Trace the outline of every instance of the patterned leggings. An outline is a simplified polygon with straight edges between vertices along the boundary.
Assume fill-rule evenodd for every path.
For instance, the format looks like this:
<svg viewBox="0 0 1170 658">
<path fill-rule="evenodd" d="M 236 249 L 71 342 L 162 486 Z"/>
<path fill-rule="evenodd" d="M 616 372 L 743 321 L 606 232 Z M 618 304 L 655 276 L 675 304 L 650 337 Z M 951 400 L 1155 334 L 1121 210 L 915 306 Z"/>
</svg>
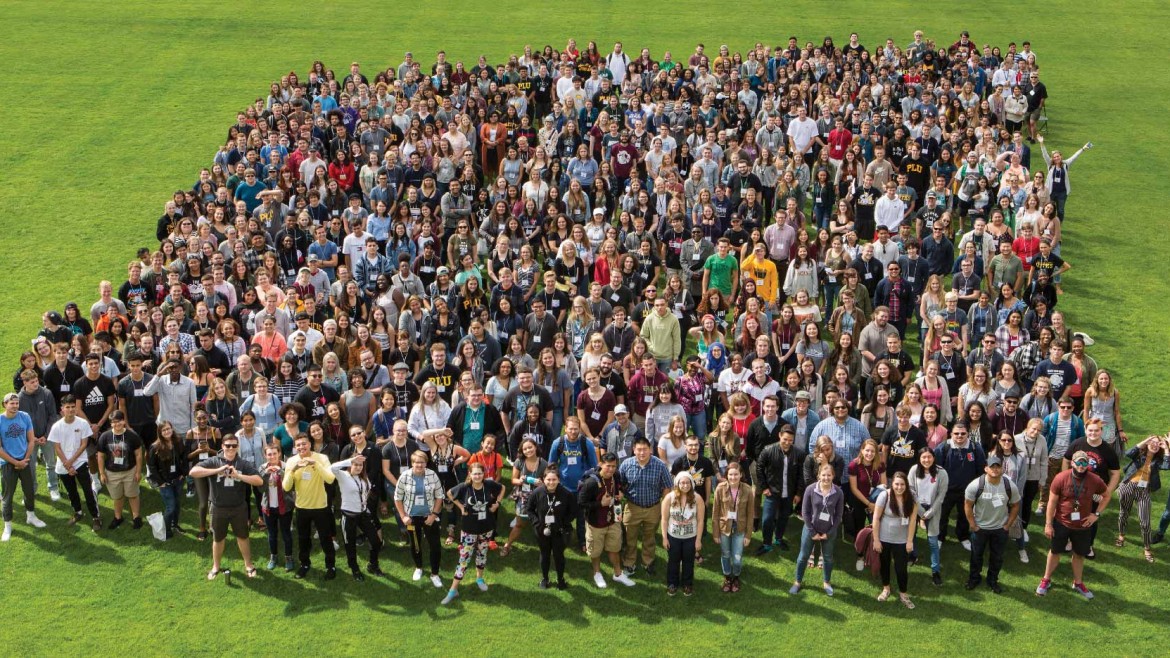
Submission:
<svg viewBox="0 0 1170 658">
<path fill-rule="evenodd" d="M 483 569 L 486 565 L 487 556 L 493 533 L 474 534 L 461 531 L 458 563 L 454 576 L 455 581 L 461 581 L 464 577 L 473 555 L 476 569 Z"/>
<path fill-rule="evenodd" d="M 1118 517 L 1118 534 L 1124 534 L 1132 507 L 1136 501 L 1139 522 L 1145 547 L 1149 548 L 1151 544 L 1151 499 L 1148 487 L 1139 487 L 1133 481 L 1126 481 L 1119 486 L 1118 491 L 1120 499 L 1120 511 Z"/>
</svg>

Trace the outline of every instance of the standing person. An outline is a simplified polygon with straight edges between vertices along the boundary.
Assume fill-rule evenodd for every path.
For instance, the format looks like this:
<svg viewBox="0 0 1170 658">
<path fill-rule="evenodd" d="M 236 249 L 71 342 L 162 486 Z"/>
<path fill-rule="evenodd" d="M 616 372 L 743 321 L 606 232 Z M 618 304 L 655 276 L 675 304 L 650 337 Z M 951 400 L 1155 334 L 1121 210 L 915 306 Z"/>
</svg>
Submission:
<svg viewBox="0 0 1170 658">
<path fill-rule="evenodd" d="M 411 555 L 415 565 L 412 580 L 419 581 L 422 577 L 422 542 L 426 540 L 430 565 L 430 579 L 435 588 L 442 588 L 442 581 L 439 573 L 441 560 L 440 533 L 440 522 L 444 496 L 442 483 L 438 474 L 428 469 L 427 453 L 417 450 L 410 455 L 410 468 L 400 471 L 394 494 L 394 504 L 400 518 L 406 519 Z"/>
<path fill-rule="evenodd" d="M 135 530 L 142 528 L 142 520 L 140 516 L 140 484 L 144 461 L 143 446 L 140 437 L 128 427 L 125 414 L 120 411 L 114 411 L 110 416 L 110 428 L 101 435 L 98 441 L 98 463 L 101 482 L 108 487 L 109 496 L 113 499 L 114 517 L 109 526 L 112 531 L 124 522 L 122 516 L 125 503 L 129 500 L 132 516 L 132 525 Z"/>
<path fill-rule="evenodd" d="M 519 537 L 523 529 L 529 522 L 526 511 L 528 498 L 534 488 L 540 484 L 540 479 L 548 465 L 547 461 L 541 457 L 540 450 L 535 440 L 526 436 L 521 441 L 516 452 L 516 459 L 512 464 L 512 480 L 513 488 L 511 496 L 515 502 L 515 517 L 505 545 L 500 549 L 500 556 L 505 557 L 511 552 L 512 546 Z M 536 405 L 530 405 L 531 410 Z M 521 427 L 518 423 L 517 428 Z"/>
<path fill-rule="evenodd" d="M 540 551 L 540 565 L 542 576 L 540 587 L 547 590 L 550 586 L 549 575 L 550 562 L 555 563 L 557 578 L 557 589 L 562 590 L 567 589 L 568 585 L 564 577 L 566 536 L 571 536 L 572 520 L 577 516 L 575 495 L 560 485 L 560 478 L 557 467 L 549 465 L 544 472 L 541 484 L 529 495 L 525 509 L 526 513 L 535 532 Z"/>
<path fill-rule="evenodd" d="M 651 454 L 650 441 L 640 435 L 634 441 L 634 458 L 623 461 L 619 467 L 620 479 L 625 495 L 626 503 L 622 520 L 626 535 L 626 546 L 623 558 L 624 572 L 628 576 L 635 572 L 635 560 L 638 550 L 638 540 L 642 541 L 642 565 L 648 575 L 655 576 L 654 559 L 656 542 L 655 538 L 661 521 L 661 505 L 663 497 L 669 492 L 673 484 L 667 467 L 661 460 Z"/>
<path fill-rule="evenodd" d="M 815 541 L 820 543 L 823 566 L 823 587 L 826 595 L 833 596 L 834 592 L 831 581 L 835 543 L 844 517 L 845 492 L 834 482 L 835 474 L 832 464 L 822 462 L 817 469 L 817 479 L 803 491 L 800 517 L 804 522 L 799 555 L 796 560 L 795 580 L 788 593 L 795 595 L 801 590 L 804 574 L 813 552 Z"/>
<path fill-rule="evenodd" d="M 77 416 L 77 400 L 70 394 L 66 394 L 61 401 L 60 417 L 49 430 L 48 439 L 52 445 L 57 458 L 55 466 L 55 470 L 68 495 L 73 512 L 67 524 L 73 525 L 80 521 L 82 512 L 79 484 L 84 494 L 86 506 L 91 516 L 93 532 L 98 532 L 102 526 L 96 495 L 92 490 L 91 475 L 88 462 L 87 443 L 93 439 L 89 424 L 86 420 Z"/>
<path fill-rule="evenodd" d="M 306 578 L 311 566 L 310 555 L 312 544 L 312 532 L 315 527 L 324 555 L 326 567 L 325 580 L 331 580 L 336 577 L 335 562 L 336 557 L 333 539 L 335 532 L 334 518 L 328 507 L 326 485 L 337 481 L 324 454 L 313 453 L 311 441 L 307 435 L 302 434 L 295 439 L 294 446 L 295 454 L 286 461 L 282 484 L 283 491 L 295 493 L 296 521 L 299 568 L 293 576 L 298 579 Z"/>
<path fill-rule="evenodd" d="M 927 537 L 931 560 L 932 582 L 935 586 L 942 586 L 939 531 L 942 504 L 949 489 L 949 477 L 947 471 L 938 466 L 934 452 L 928 449 L 923 449 L 918 452 L 917 463 L 911 468 L 907 477 L 920 519 L 926 522 Z M 911 550 L 911 561 L 915 560 L 916 551 Z"/>
<path fill-rule="evenodd" d="M 249 461 L 239 458 L 239 442 L 234 435 L 229 434 L 223 440 L 221 453 L 200 462 L 191 468 L 190 476 L 197 479 L 210 477 L 210 488 L 213 565 L 207 576 L 207 580 L 214 580 L 221 571 L 221 564 L 229 524 L 235 537 L 244 561 L 247 578 L 256 578 L 257 571 L 253 563 L 249 539 L 249 522 L 247 506 L 247 487 L 260 486 L 263 482 L 256 467 Z"/>
<path fill-rule="evenodd" d="M 777 544 L 782 551 L 789 547 L 783 536 L 793 509 L 801 507 L 803 493 L 806 486 L 802 477 L 803 464 L 807 454 L 795 446 L 795 429 L 786 423 L 780 429 L 778 442 L 767 445 L 760 454 L 757 463 L 759 478 L 757 483 L 763 494 L 762 517 L 762 544 L 755 554 L 759 555 L 768 554 Z M 765 405 L 771 406 L 765 399 Z M 774 546 L 773 537 L 777 540 Z"/>
<path fill-rule="evenodd" d="M 689 472 L 684 471 L 675 476 L 674 488 L 664 496 L 661 507 L 661 536 L 664 549 L 668 551 L 667 574 L 667 594 L 674 597 L 680 585 L 685 596 L 693 596 L 693 586 L 695 557 L 702 547 L 702 534 L 699 530 L 704 527 L 706 508 L 695 492 L 694 481 Z"/>
<path fill-rule="evenodd" d="M 366 569 L 372 575 L 384 575 L 379 566 L 379 554 L 382 547 L 381 533 L 379 527 L 376 508 L 379 498 L 376 486 L 367 475 L 365 468 L 366 457 L 357 453 L 354 457 L 331 464 L 330 469 L 338 482 L 341 496 L 342 530 L 348 566 L 355 581 L 364 581 L 364 576 L 359 568 L 356 549 L 359 529 L 370 549 L 370 558 Z M 362 431 L 360 427 L 354 426 L 350 430 Z"/>
<path fill-rule="evenodd" d="M 1105 509 L 1111 498 L 1111 492 L 1105 481 L 1090 471 L 1090 457 L 1085 451 L 1077 451 L 1072 456 L 1070 469 L 1061 472 L 1054 477 L 1045 509 L 1046 518 L 1045 535 L 1051 540 L 1044 575 L 1036 589 L 1037 596 L 1046 596 L 1051 586 L 1051 579 L 1060 563 L 1061 555 L 1072 550 L 1073 591 L 1090 601 L 1094 595 L 1083 583 L 1084 560 L 1091 548 L 1092 541 L 1090 528 L 1101 519 L 1094 509 L 1094 499 L 1100 497 L 1099 509 Z"/>
<path fill-rule="evenodd" d="M 467 480 L 447 492 L 448 499 L 461 511 L 461 530 L 458 562 L 451 585 L 441 604 L 448 605 L 459 596 L 458 589 L 473 558 L 476 571 L 476 587 L 485 592 L 489 589 L 484 579 L 489 544 L 492 540 L 498 511 L 504 494 L 504 487 L 494 481 L 485 479 L 485 470 L 482 463 L 469 464 Z"/>
<path fill-rule="evenodd" d="M 270 554 L 266 568 L 271 571 L 276 568 L 279 542 L 283 537 L 286 573 L 294 571 L 292 528 L 294 496 L 282 488 L 284 465 L 281 461 L 281 451 L 278 445 L 270 444 L 264 448 L 265 464 L 259 469 L 263 480 L 261 504 L 262 512 L 264 516 Z"/>
<path fill-rule="evenodd" d="M 987 586 L 997 594 L 1003 593 L 998 576 L 1003 563 L 1004 550 L 1007 544 L 1009 529 L 1015 522 L 1020 511 L 1021 495 L 1019 487 L 1009 478 L 1004 477 L 1004 462 L 997 453 L 987 457 L 984 475 L 968 484 L 965 490 L 964 513 L 972 529 L 970 567 L 966 589 L 972 590 L 979 586 L 982 579 L 983 556 L 986 549 L 990 548 L 990 560 L 987 576 Z"/>
<path fill-rule="evenodd" d="M 146 394 L 146 388 L 155 377 L 144 371 L 143 364 L 146 355 L 136 353 L 127 357 L 128 374 L 119 381 L 116 386 L 118 397 L 119 407 L 126 415 L 130 428 L 142 438 L 148 451 L 155 439 L 157 426 L 156 420 L 157 414 L 155 397 Z"/>
<path fill-rule="evenodd" d="M 28 414 L 19 410 L 19 394 L 13 392 L 5 395 L 3 399 L 4 412 L 0 416 L 0 466 L 0 483 L 2 487 L 2 509 L 4 525 L 1 541 L 10 541 L 13 500 L 18 479 L 22 489 L 26 511 L 26 521 L 35 528 L 44 528 L 45 524 L 35 515 L 35 469 L 32 465 L 35 437 L 32 418 Z"/>
<path fill-rule="evenodd" d="M 600 456 L 598 470 L 586 476 L 579 485 L 577 495 L 578 506 L 586 520 L 586 550 L 592 564 L 594 582 L 598 588 L 606 588 L 606 581 L 600 570 L 601 557 L 604 552 L 608 555 L 614 573 L 613 580 L 630 588 L 635 584 L 622 569 L 621 556 L 622 541 L 621 508 L 622 492 L 617 476 L 619 458 L 615 452 L 606 452 Z"/>
<path fill-rule="evenodd" d="M 1152 563 L 1154 559 L 1151 549 L 1151 525 L 1150 502 L 1151 495 L 1160 489 L 1161 479 L 1160 470 L 1170 469 L 1170 463 L 1166 458 L 1168 451 L 1165 437 L 1151 436 L 1129 450 L 1125 455 L 1131 460 L 1125 471 L 1122 483 L 1118 489 L 1120 508 L 1118 519 L 1118 536 L 1115 544 L 1120 548 L 1125 545 L 1125 534 L 1130 512 L 1136 502 L 1138 516 L 1144 547 L 1145 560 Z"/>
<path fill-rule="evenodd" d="M 876 501 L 874 517 L 875 534 L 873 548 L 880 554 L 882 591 L 877 597 L 877 601 L 886 601 L 890 595 L 890 564 L 893 559 L 901 601 L 909 610 L 915 607 L 908 594 L 907 546 L 912 546 L 917 524 L 917 509 L 910 493 L 906 474 L 896 473 L 888 490 L 883 490 Z"/>
<path fill-rule="evenodd" d="M 598 466 L 597 447 L 591 442 L 580 435 L 580 421 L 574 416 L 565 419 L 563 436 L 554 441 L 550 450 L 548 459 L 549 465 L 556 467 L 560 476 L 558 483 L 572 494 L 576 493 L 583 474 Z M 586 541 L 585 519 L 578 513 L 577 524 L 577 544 L 584 552 Z"/>
<path fill-rule="evenodd" d="M 1074 453 L 1082 451 L 1089 455 L 1091 471 L 1107 483 L 1111 495 L 1120 483 L 1121 471 L 1120 456 L 1114 447 L 1103 441 L 1103 422 L 1099 419 L 1092 419 L 1085 425 L 1085 436 L 1069 445 L 1068 452 Z M 1098 527 L 1095 523 L 1090 530 L 1090 549 L 1085 558 L 1096 559 L 1094 547 Z M 1104 511 L 1105 505 L 1096 502 L 1094 510 L 1099 513 Z M 1062 470 L 1068 470 L 1070 463 L 1066 456 L 1062 463 Z"/>
<path fill-rule="evenodd" d="M 40 384 L 40 378 L 35 370 L 22 370 L 19 375 L 21 386 L 19 393 L 19 410 L 28 414 L 33 422 L 34 442 L 32 452 L 34 458 L 30 463 L 30 469 L 35 473 L 35 462 L 37 458 L 44 463 L 51 501 L 55 502 L 60 499 L 59 488 L 59 471 L 56 467 L 56 457 L 54 447 L 47 439 L 52 426 L 56 423 L 59 417 L 58 406 L 54 397 L 49 390 Z"/>
<path fill-rule="evenodd" d="M 950 514 L 958 506 L 961 510 L 967 485 L 982 474 L 986 463 L 986 455 L 980 445 L 970 441 L 968 426 L 960 420 L 952 427 L 951 438 L 934 450 L 936 462 L 948 475 L 948 487 L 940 509 L 939 522 L 939 543 L 945 543 Z M 970 550 L 971 546 L 969 538 L 970 529 L 966 515 L 960 512 L 957 517 L 955 532 L 964 548 Z"/>
<path fill-rule="evenodd" d="M 712 517 L 712 532 L 715 543 L 721 548 L 721 566 L 724 577 L 722 592 L 739 592 L 743 560 L 743 551 L 749 546 L 751 531 L 754 525 L 755 503 L 755 493 L 753 487 L 743 482 L 742 466 L 737 462 L 730 462 L 726 469 L 726 480 L 720 483 L 713 494 Z"/>
<path fill-rule="evenodd" d="M 163 513 L 168 540 L 174 533 L 183 532 L 179 525 L 180 510 L 179 505 L 182 495 L 183 484 L 188 474 L 186 452 L 169 422 L 162 422 L 155 431 L 156 440 L 148 450 L 148 480 L 159 491 L 164 507 Z"/>
</svg>

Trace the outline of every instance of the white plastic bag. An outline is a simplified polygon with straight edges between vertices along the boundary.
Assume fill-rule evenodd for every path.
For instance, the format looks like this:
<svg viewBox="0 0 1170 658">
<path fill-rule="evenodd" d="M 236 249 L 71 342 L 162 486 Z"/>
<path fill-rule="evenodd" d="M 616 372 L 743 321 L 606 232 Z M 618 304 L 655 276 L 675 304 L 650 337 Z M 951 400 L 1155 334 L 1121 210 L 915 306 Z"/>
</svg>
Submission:
<svg viewBox="0 0 1170 658">
<path fill-rule="evenodd" d="M 149 515 L 146 519 L 150 526 L 153 534 L 156 539 L 160 541 L 165 541 L 167 537 L 164 517 L 161 512 L 156 512 Z"/>
</svg>

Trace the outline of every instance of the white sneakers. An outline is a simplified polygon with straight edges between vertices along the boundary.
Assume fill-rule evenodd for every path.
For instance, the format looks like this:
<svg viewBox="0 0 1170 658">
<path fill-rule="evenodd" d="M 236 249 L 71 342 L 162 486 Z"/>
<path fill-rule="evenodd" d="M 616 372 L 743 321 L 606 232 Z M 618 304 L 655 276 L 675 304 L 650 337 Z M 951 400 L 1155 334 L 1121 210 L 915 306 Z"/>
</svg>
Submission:
<svg viewBox="0 0 1170 658">
<path fill-rule="evenodd" d="M 56 489 L 50 489 L 49 492 L 51 501 L 56 502 L 60 501 L 61 497 L 59 491 Z"/>
<path fill-rule="evenodd" d="M 971 542 L 968 540 L 962 540 L 961 544 L 965 550 L 970 551 L 972 550 Z"/>
<path fill-rule="evenodd" d="M 864 560 L 865 559 L 859 558 L 856 560 L 855 569 L 857 571 L 863 571 L 865 567 Z"/>
<path fill-rule="evenodd" d="M 417 568 L 413 571 L 412 578 L 413 581 L 420 581 L 422 577 L 423 573 L 422 569 Z"/>
<path fill-rule="evenodd" d="M 27 512 L 26 517 L 27 523 L 35 528 L 45 528 L 46 524 L 38 518 L 34 512 Z"/>
<path fill-rule="evenodd" d="M 618 575 L 613 577 L 614 581 L 622 584 L 628 587 L 634 587 L 636 584 L 628 575 L 623 572 Z"/>
<path fill-rule="evenodd" d="M 1029 558 L 1026 550 L 1020 549 L 1018 552 L 1019 558 L 1021 563 L 1028 564 L 1029 562 Z"/>
<path fill-rule="evenodd" d="M 3 528 L 2 536 L 0 534 L 0 541 L 5 542 L 10 541 L 12 532 L 12 527 L 11 522 L 5 522 Z"/>
<path fill-rule="evenodd" d="M 595 583 L 598 588 L 603 589 L 607 588 L 607 584 L 604 576 L 599 572 L 595 572 L 593 575 L 593 579 Z"/>
<path fill-rule="evenodd" d="M 442 588 L 443 584 L 441 578 L 437 575 L 432 574 L 430 577 L 431 582 L 435 588 Z"/>
</svg>

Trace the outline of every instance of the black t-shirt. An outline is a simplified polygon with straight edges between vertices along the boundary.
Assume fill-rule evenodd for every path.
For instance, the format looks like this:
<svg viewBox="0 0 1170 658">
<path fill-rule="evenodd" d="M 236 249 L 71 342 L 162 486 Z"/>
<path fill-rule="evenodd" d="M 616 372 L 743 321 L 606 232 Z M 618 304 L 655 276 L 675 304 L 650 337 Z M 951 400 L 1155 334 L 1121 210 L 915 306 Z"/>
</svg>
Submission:
<svg viewBox="0 0 1170 658">
<path fill-rule="evenodd" d="M 105 455 L 105 470 L 112 472 L 125 472 L 133 470 L 137 464 L 137 450 L 143 447 L 140 437 L 132 430 L 127 429 L 123 435 L 116 435 L 111 431 L 106 431 L 102 433 L 98 441 L 97 448 L 99 452 Z"/>
<path fill-rule="evenodd" d="M 611 370 L 611 374 L 607 376 L 601 376 L 599 381 L 601 386 L 608 389 L 614 394 L 615 398 L 619 403 L 624 400 L 628 390 L 623 377 L 619 374 Z"/>
<path fill-rule="evenodd" d="M 469 483 L 462 483 L 454 487 L 449 493 L 451 497 L 462 504 L 465 510 L 461 522 L 461 531 L 473 534 L 484 534 L 492 531 L 495 527 L 497 512 L 489 511 L 502 490 L 502 486 L 493 480 L 484 480 L 482 488 L 478 491 Z"/>
<path fill-rule="evenodd" d="M 701 495 L 704 491 L 704 483 L 710 480 L 712 489 L 714 491 L 716 470 L 710 459 L 700 454 L 693 463 L 686 455 L 676 459 L 671 468 L 671 474 L 675 475 L 681 472 L 686 471 L 690 473 L 694 480 L 695 491 Z"/>
<path fill-rule="evenodd" d="M 895 425 L 886 430 L 882 440 L 882 445 L 888 447 L 887 471 L 887 477 L 891 478 L 897 472 L 908 473 L 913 466 L 918 463 L 918 453 L 928 445 L 923 431 L 912 424 L 907 432 L 900 431 Z"/>
<path fill-rule="evenodd" d="M 743 245 L 747 243 L 750 238 L 749 232 L 743 229 L 736 230 L 732 228 L 727 230 L 722 237 L 726 237 L 730 242 L 731 246 L 735 252 L 738 252 Z"/>
<path fill-rule="evenodd" d="M 389 390 L 394 392 L 395 398 L 395 405 L 399 408 L 408 410 L 412 409 L 414 405 L 420 398 L 420 394 L 419 387 L 408 379 L 401 387 L 392 382 L 384 387 L 383 391 Z"/>
<path fill-rule="evenodd" d="M 445 401 L 450 403 L 460 372 L 457 368 L 446 362 L 442 368 L 436 368 L 433 363 L 423 368 L 414 379 L 414 383 L 421 387 L 423 383 L 430 381 L 436 385 L 440 397 Z"/>
<path fill-rule="evenodd" d="M 72 393 L 81 403 L 81 414 L 91 422 L 95 422 L 102 418 L 108 407 L 109 400 L 116 397 L 116 389 L 112 380 L 104 375 L 100 375 L 96 380 L 92 380 L 85 376 L 78 379 L 72 386 Z"/>
<path fill-rule="evenodd" d="M 389 471 L 397 479 L 401 471 L 405 468 L 410 468 L 410 455 L 421 449 L 420 445 L 413 439 L 408 438 L 405 445 L 400 448 L 391 441 L 382 446 L 381 451 L 383 462 L 389 464 Z"/>
<path fill-rule="evenodd" d="M 295 396 L 294 401 L 300 404 L 305 408 L 309 415 L 308 421 L 323 421 L 326 417 L 325 409 L 328 403 L 339 401 L 340 397 L 336 390 L 326 384 L 321 384 L 318 391 L 314 392 L 307 386 L 303 387 Z"/>
<path fill-rule="evenodd" d="M 519 386 L 511 389 L 505 397 L 501 411 L 509 416 L 513 423 L 520 422 L 524 419 L 528 405 L 534 402 L 540 406 L 541 419 L 552 411 L 553 407 L 552 397 L 545 387 L 534 384 L 532 390 L 526 393 L 521 390 Z"/>
<path fill-rule="evenodd" d="M 116 387 L 117 394 L 126 401 L 127 420 L 132 426 L 155 422 L 155 415 L 153 397 L 145 395 L 145 388 L 154 377 L 149 374 L 144 374 L 141 382 L 136 382 L 129 376 L 122 378 Z"/>
<path fill-rule="evenodd" d="M 889 361 L 895 363 L 899 372 L 904 373 L 913 372 L 915 364 L 911 355 L 903 349 L 897 353 L 891 353 L 886 350 L 877 355 L 877 361 Z"/>
<path fill-rule="evenodd" d="M 207 477 L 210 487 L 210 500 L 212 505 L 218 508 L 234 508 L 246 505 L 247 501 L 247 490 L 249 485 L 230 477 L 225 473 Z M 237 471 L 244 475 L 260 475 L 253 462 L 238 458 L 234 461 L 230 461 L 220 455 L 215 455 L 207 459 L 199 462 L 198 466 L 209 469 L 215 469 L 231 463 Z"/>
<path fill-rule="evenodd" d="M 1110 480 L 1110 471 L 1120 470 L 1120 458 L 1116 450 L 1108 444 L 1103 442 L 1095 447 L 1090 445 L 1087 438 L 1081 438 L 1071 444 L 1065 454 L 1067 459 L 1071 460 L 1072 456 L 1078 451 L 1084 451 L 1089 455 L 1090 470 L 1108 484 Z"/>
</svg>

